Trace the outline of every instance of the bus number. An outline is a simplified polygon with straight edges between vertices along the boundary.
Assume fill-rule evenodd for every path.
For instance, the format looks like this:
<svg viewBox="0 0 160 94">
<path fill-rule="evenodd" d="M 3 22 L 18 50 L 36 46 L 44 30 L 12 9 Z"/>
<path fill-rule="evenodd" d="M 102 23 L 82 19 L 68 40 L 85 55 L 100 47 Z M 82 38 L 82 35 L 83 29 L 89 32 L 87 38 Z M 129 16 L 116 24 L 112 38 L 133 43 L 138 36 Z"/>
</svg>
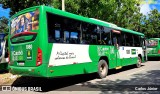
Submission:
<svg viewBox="0 0 160 94">
<path fill-rule="evenodd" d="M 26 49 L 32 49 L 32 44 L 28 44 L 30 45 L 26 45 Z"/>
</svg>

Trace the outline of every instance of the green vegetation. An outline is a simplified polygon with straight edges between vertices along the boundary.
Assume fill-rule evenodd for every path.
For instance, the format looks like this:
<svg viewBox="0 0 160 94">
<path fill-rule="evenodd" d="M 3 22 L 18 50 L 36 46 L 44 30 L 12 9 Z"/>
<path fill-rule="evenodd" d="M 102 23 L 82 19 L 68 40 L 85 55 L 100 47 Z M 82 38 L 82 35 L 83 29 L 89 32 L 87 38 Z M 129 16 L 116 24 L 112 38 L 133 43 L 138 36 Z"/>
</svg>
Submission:
<svg viewBox="0 0 160 94">
<path fill-rule="evenodd" d="M 142 27 L 142 30 L 141 31 L 145 33 L 143 34 L 145 34 L 149 37 L 160 37 L 160 12 L 157 11 L 159 10 L 155 9 L 151 11 L 150 14 L 149 13 L 147 18 L 145 15 L 144 22 L 141 27 Z"/>
<path fill-rule="evenodd" d="M 8 0 L 0 0 L 0 4 L 3 4 L 3 8 L 10 8 L 11 9 L 10 14 L 11 16 L 17 12 L 21 10 L 32 6 L 41 5 L 46 4 L 44 5 L 49 5 L 50 4 L 52 0 L 10 0 L 12 1 Z"/>
<path fill-rule="evenodd" d="M 7 33 L 8 31 L 8 25 L 9 21 L 6 17 L 2 16 L 4 17 L 0 17 L 0 33 Z"/>
</svg>

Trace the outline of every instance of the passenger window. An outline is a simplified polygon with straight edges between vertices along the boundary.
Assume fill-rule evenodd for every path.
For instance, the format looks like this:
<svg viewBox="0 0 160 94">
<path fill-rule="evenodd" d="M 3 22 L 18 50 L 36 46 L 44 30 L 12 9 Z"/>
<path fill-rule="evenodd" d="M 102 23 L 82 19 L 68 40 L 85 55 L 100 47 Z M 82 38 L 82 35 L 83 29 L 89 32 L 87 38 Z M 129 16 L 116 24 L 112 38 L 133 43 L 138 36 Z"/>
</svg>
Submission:
<svg viewBox="0 0 160 94">
<path fill-rule="evenodd" d="M 65 43 L 78 44 L 80 43 L 79 39 L 80 41 L 80 26 L 81 22 L 80 21 L 65 17 L 62 16 L 49 13 L 47 13 L 48 22 L 47 20 L 48 28 L 48 42 L 51 43 Z"/>
<path fill-rule="evenodd" d="M 133 39 L 133 38 L 132 34 L 128 33 L 125 33 L 126 42 L 126 46 L 134 46 Z"/>
<path fill-rule="evenodd" d="M 112 30 L 112 40 L 114 45 L 117 45 L 117 43 L 119 47 L 121 44 L 121 32 L 117 30 Z"/>
<path fill-rule="evenodd" d="M 137 47 L 141 47 L 140 44 L 140 36 L 136 35 L 132 35 L 134 36 L 134 46 Z"/>
</svg>

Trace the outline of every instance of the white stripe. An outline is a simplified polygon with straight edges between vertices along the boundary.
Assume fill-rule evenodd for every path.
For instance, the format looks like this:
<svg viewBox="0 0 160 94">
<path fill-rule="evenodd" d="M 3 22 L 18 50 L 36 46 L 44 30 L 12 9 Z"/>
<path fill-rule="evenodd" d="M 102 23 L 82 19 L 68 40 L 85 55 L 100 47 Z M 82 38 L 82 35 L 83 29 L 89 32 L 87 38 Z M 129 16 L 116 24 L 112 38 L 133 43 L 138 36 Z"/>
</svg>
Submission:
<svg viewBox="0 0 160 94">
<path fill-rule="evenodd" d="M 141 54 L 143 57 L 143 52 L 142 47 L 127 47 L 123 46 L 119 48 L 119 52 L 120 58 L 127 58 L 134 57 L 138 57 L 138 54 Z M 136 50 L 136 54 L 132 54 L 132 53 L 131 49 L 135 49 Z M 128 49 L 129 53 L 128 55 L 127 51 Z"/>
<path fill-rule="evenodd" d="M 69 44 L 53 44 L 52 50 L 49 62 L 49 65 L 58 66 L 72 64 L 77 63 L 81 63 L 92 62 L 89 55 L 89 45 L 85 45 Z"/>
</svg>

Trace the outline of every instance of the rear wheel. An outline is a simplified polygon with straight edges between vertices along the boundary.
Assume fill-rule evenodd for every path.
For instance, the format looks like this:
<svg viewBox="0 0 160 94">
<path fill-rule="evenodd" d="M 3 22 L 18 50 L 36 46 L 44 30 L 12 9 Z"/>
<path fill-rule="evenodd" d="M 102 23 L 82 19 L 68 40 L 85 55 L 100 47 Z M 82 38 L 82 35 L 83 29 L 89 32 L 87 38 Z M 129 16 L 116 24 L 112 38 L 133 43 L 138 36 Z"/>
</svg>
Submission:
<svg viewBox="0 0 160 94">
<path fill-rule="evenodd" d="M 137 62 L 136 67 L 139 68 L 141 67 L 142 60 L 139 56 Z"/>
<path fill-rule="evenodd" d="M 108 72 L 108 65 L 106 61 L 104 60 L 100 60 L 98 64 L 98 73 L 97 71 L 98 75 L 98 78 L 105 78 L 107 76 Z"/>
</svg>

